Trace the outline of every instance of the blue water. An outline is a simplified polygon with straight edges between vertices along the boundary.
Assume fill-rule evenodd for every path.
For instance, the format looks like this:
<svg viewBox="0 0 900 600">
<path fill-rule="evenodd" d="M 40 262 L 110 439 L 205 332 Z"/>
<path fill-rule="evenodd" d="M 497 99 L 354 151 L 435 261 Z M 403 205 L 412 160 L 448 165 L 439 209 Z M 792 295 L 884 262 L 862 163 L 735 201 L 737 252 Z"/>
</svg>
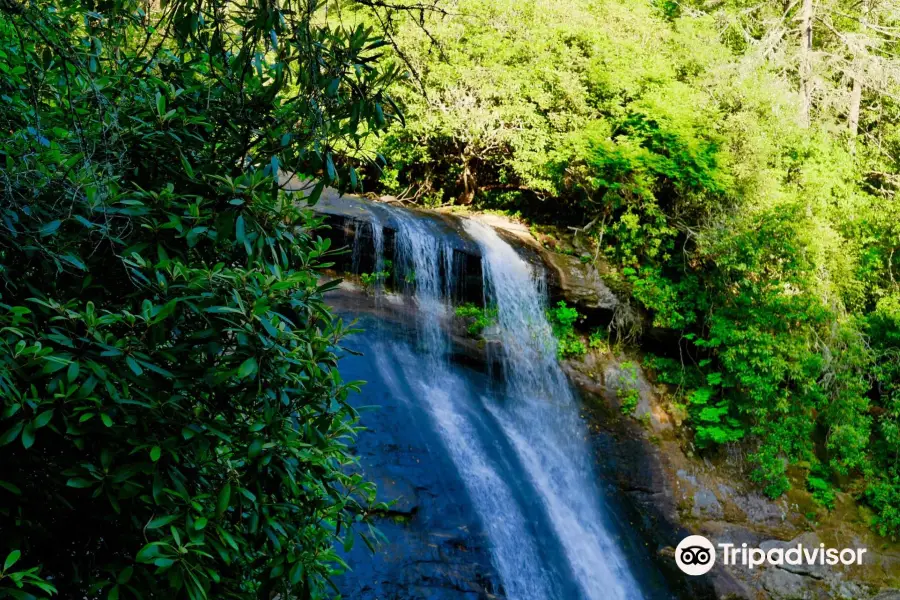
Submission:
<svg viewBox="0 0 900 600">
<path fill-rule="evenodd" d="M 374 298 L 374 304 L 404 303 L 406 318 L 390 324 L 381 319 L 363 319 L 364 332 L 349 342 L 362 356 L 349 356 L 341 362 L 345 378 L 368 381 L 356 403 L 378 407 L 365 412 L 361 423 L 369 428 L 357 442 L 363 472 L 382 486 L 382 500 L 398 499 L 396 514 L 381 520 L 388 543 L 374 558 L 357 549 L 347 557 L 355 570 L 341 580 L 341 588 L 348 598 L 508 598 L 512 600 L 628 600 L 670 597 L 650 558 L 616 512 L 616 504 L 603 495 L 586 429 L 579 415 L 578 402 L 556 359 L 556 343 L 545 317 L 546 297 L 541 269 L 527 262 L 488 226 L 465 220 L 463 229 L 481 251 L 485 303 L 496 307 L 498 316 L 493 334 L 501 341 L 494 359 L 501 365 L 502 381 L 452 362 L 448 326 L 453 317 L 449 301 L 453 287 L 452 249 L 425 218 L 399 210 L 390 215 L 396 226 L 394 265 L 406 282 L 403 298 Z"/>
<path fill-rule="evenodd" d="M 362 394 L 353 397 L 354 406 L 362 407 L 362 424 L 367 427 L 356 442 L 363 472 L 379 483 L 381 501 L 399 499 L 397 506 L 405 510 L 417 506 L 410 519 L 381 519 L 377 525 L 388 541 L 374 554 L 358 543 L 347 558 L 353 570 L 338 581 L 347 599 L 384 599 L 517 598 L 566 600 L 595 599 L 581 588 L 542 500 L 495 415 L 485 404 L 484 397 L 502 407 L 514 401 L 486 374 L 458 364 L 448 364 L 448 377 L 440 381 L 422 381 L 424 372 L 415 331 L 365 318 L 359 322 L 366 331 L 353 337 L 347 344 L 363 356 L 348 355 L 340 362 L 344 378 L 367 381 Z M 627 585 L 628 598 L 672 598 L 644 547 L 616 513 L 608 513 L 602 525 L 607 536 L 617 547 L 616 563 L 628 568 L 626 575 L 609 583 L 611 591 Z M 521 569 L 511 580 L 498 563 L 497 552 L 513 553 L 505 568 Z M 484 513 L 486 506 L 472 497 L 485 492 L 492 512 Z M 611 506 L 598 495 L 595 511 L 609 511 Z M 436 418 L 432 403 L 447 402 Z M 597 563 L 597 573 L 607 573 L 609 564 Z M 447 446 L 456 444 L 465 448 L 453 450 Z"/>
</svg>

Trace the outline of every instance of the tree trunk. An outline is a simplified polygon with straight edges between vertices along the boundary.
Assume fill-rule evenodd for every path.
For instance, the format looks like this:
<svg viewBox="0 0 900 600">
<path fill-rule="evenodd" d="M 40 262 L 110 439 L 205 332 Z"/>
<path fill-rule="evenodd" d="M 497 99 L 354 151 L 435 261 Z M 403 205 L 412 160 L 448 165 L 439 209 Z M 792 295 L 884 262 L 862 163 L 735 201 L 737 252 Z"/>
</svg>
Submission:
<svg viewBox="0 0 900 600">
<path fill-rule="evenodd" d="M 860 116 L 861 104 L 861 98 L 862 86 L 859 78 L 854 76 L 851 94 L 850 107 L 848 119 L 848 125 L 852 141 L 857 135 Z"/>
<path fill-rule="evenodd" d="M 470 170 L 468 156 L 464 160 L 463 170 L 460 176 L 460 182 L 462 189 L 457 199 L 457 204 L 464 205 L 469 205 L 473 202 L 476 190 L 476 183 L 473 175 Z"/>
<path fill-rule="evenodd" d="M 861 110 L 862 81 L 864 76 L 865 71 L 857 58 L 854 65 L 853 82 L 850 101 L 850 107 L 848 117 L 848 127 L 850 134 L 850 151 L 855 153 L 855 141 L 857 136 Z M 867 26 L 870 14 L 870 3 L 865 3 L 863 8 L 862 25 L 865 30 Z"/>
<path fill-rule="evenodd" d="M 803 0 L 800 16 L 800 63 L 799 68 L 801 92 L 801 118 L 805 126 L 809 126 L 811 121 L 812 91 L 812 51 L 814 11 L 813 6 L 813 0 Z"/>
</svg>

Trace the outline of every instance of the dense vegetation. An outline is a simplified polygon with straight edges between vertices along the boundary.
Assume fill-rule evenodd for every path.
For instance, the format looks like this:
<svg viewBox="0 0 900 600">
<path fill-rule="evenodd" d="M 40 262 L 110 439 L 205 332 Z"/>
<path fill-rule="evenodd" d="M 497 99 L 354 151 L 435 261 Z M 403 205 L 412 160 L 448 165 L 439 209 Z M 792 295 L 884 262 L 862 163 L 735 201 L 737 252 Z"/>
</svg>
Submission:
<svg viewBox="0 0 900 600">
<path fill-rule="evenodd" d="M 900 290 L 894 253 L 900 243 L 899 11 L 891 0 L 796 2 L 601 0 L 447 0 L 436 5 L 368 0 L 259 2 L 203 0 L 165 2 L 0 0 L 0 597 L 208 598 L 320 597 L 342 564 L 334 544 L 353 544 L 352 525 L 372 511 L 373 488 L 348 469 L 356 416 L 344 401 L 356 384 L 341 381 L 336 361 L 345 327 L 324 307 L 318 273 L 334 250 L 314 233 L 319 221 L 279 191 L 279 171 L 316 173 L 313 202 L 326 183 L 346 189 L 358 184 L 414 202 L 475 204 L 577 228 L 612 267 L 611 284 L 629 293 L 634 306 L 616 317 L 612 334 L 631 339 L 644 324 L 670 333 L 674 348 L 647 348 L 647 365 L 673 390 L 672 408 L 688 415 L 695 444 L 710 453 L 727 444 L 743 444 L 752 456 L 751 477 L 773 498 L 788 490 L 795 465 L 816 499 L 830 506 L 837 485 L 873 507 L 875 528 L 884 535 L 900 536 Z M 606 346 L 606 336 L 595 330 L 586 345 L 574 330 L 578 312 L 562 304 L 550 309 L 563 357 Z M 492 324 L 491 310 L 464 307 L 473 334 Z M 627 386 L 620 396 L 624 412 L 633 410 L 637 397 Z M 389 269 L 369 276 L 368 287 L 386 280 Z"/>
<path fill-rule="evenodd" d="M 348 469 L 355 414 L 344 401 L 356 384 L 342 381 L 335 365 L 345 327 L 324 307 L 317 269 L 328 265 L 329 245 L 315 234 L 316 219 L 278 189 L 278 170 L 301 162 L 323 170 L 320 186 L 356 176 L 335 168 L 334 147 L 343 154 L 394 117 L 382 94 L 398 71 L 376 60 L 385 42 L 366 29 L 336 27 L 312 1 L 162 3 L 1 0 L 0 9 L 0 447 L 0 597 L 128 598 L 303 598 L 329 595 L 328 579 L 342 564 L 334 544 L 350 545 L 373 500 L 374 488 Z"/>
<path fill-rule="evenodd" d="M 414 75 L 393 88 L 406 113 L 406 127 L 397 126 L 368 150 L 386 155 L 390 167 L 365 181 L 371 190 L 426 204 L 458 203 L 517 212 L 535 221 L 577 227 L 593 240 L 598 258 L 614 265 L 611 283 L 626 291 L 652 327 L 669 332 L 673 348 L 646 347 L 649 367 L 674 390 L 673 409 L 687 413 L 696 444 L 710 453 L 725 444 L 744 444 L 752 459 L 751 477 L 773 498 L 790 489 L 792 464 L 808 475 L 805 485 L 827 504 L 837 483 L 875 509 L 874 526 L 884 535 L 900 536 L 900 293 L 896 252 L 900 239 L 900 203 L 897 199 L 900 121 L 897 5 L 889 0 L 766 2 L 665 2 L 610 0 L 457 0 L 423 16 L 424 25 L 395 23 L 391 33 Z M 636 326 L 623 315 L 617 324 Z"/>
</svg>

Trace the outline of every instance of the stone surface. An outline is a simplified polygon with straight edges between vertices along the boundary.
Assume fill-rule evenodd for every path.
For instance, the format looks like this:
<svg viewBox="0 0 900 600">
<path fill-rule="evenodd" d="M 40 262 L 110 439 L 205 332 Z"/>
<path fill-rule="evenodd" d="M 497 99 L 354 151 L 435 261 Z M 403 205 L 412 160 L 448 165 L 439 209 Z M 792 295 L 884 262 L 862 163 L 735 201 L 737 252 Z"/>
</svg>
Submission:
<svg viewBox="0 0 900 600">
<path fill-rule="evenodd" d="M 612 312 L 618 304 L 618 300 L 615 295 L 603 281 L 598 271 L 592 265 L 583 263 L 578 257 L 546 251 L 542 253 L 545 261 L 556 273 L 560 294 L 579 307 L 593 310 L 597 309 Z"/>
<path fill-rule="evenodd" d="M 693 500 L 692 516 L 696 518 L 715 519 L 721 519 L 724 515 L 723 508 L 715 494 L 709 489 L 702 488 L 694 493 Z"/>
<path fill-rule="evenodd" d="M 699 486 L 696 476 L 690 474 L 683 469 L 676 470 L 676 476 L 683 481 L 687 482 L 694 486 Z"/>
<path fill-rule="evenodd" d="M 802 535 L 790 541 L 772 540 L 766 540 L 760 544 L 760 548 L 767 552 L 773 549 L 778 549 L 787 550 L 802 545 L 807 548 L 817 548 L 821 542 L 815 533 L 811 532 Z M 818 579 L 823 580 L 832 572 L 831 568 L 824 565 L 809 565 L 805 564 L 795 565 L 791 565 L 786 563 L 778 568 L 797 574 Z"/>
<path fill-rule="evenodd" d="M 756 524 L 777 526 L 784 522 L 786 515 L 784 509 L 766 498 L 757 492 L 750 492 L 745 494 L 735 495 L 732 500 L 744 514 L 748 521 Z"/>
<path fill-rule="evenodd" d="M 832 587 L 832 593 L 833 597 L 849 600 L 855 600 L 861 598 L 865 598 L 871 595 L 866 587 L 852 582 L 839 582 L 837 585 Z"/>
<path fill-rule="evenodd" d="M 771 597 L 777 600 L 811 600 L 819 597 L 819 594 L 810 589 L 808 582 L 803 576 L 792 573 L 782 569 L 774 568 L 769 568 L 764 571 L 761 578 L 763 588 L 771 594 Z"/>
</svg>

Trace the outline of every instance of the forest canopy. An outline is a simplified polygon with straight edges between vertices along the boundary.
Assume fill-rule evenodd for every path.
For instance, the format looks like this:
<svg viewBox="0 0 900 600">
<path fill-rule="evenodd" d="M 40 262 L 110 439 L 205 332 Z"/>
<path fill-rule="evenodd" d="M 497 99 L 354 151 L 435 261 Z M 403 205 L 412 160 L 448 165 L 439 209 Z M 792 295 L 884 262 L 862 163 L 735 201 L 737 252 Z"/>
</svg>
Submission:
<svg viewBox="0 0 900 600">
<path fill-rule="evenodd" d="M 622 289 L 648 317 L 647 326 L 677 341 L 677 352 L 660 352 L 645 342 L 646 365 L 674 390 L 673 408 L 686 412 L 698 447 L 709 452 L 733 443 L 749 451 L 752 478 L 773 498 L 790 488 L 789 467 L 805 472 L 806 486 L 828 499 L 839 486 L 874 508 L 874 526 L 882 535 L 900 535 L 900 293 L 895 252 L 900 242 L 900 205 L 897 201 L 900 109 L 900 10 L 890 1 L 681 2 L 457 0 L 425 15 L 424 24 L 407 22 L 395 26 L 392 39 L 403 51 L 411 76 L 391 87 L 405 113 L 405 126 L 396 123 L 370 151 L 383 153 L 389 166 L 365 180 L 369 190 L 428 205 L 461 204 L 511 211 L 539 224 L 551 222 L 578 228 L 595 241 L 596 256 L 614 267 L 608 282 Z"/>
</svg>

